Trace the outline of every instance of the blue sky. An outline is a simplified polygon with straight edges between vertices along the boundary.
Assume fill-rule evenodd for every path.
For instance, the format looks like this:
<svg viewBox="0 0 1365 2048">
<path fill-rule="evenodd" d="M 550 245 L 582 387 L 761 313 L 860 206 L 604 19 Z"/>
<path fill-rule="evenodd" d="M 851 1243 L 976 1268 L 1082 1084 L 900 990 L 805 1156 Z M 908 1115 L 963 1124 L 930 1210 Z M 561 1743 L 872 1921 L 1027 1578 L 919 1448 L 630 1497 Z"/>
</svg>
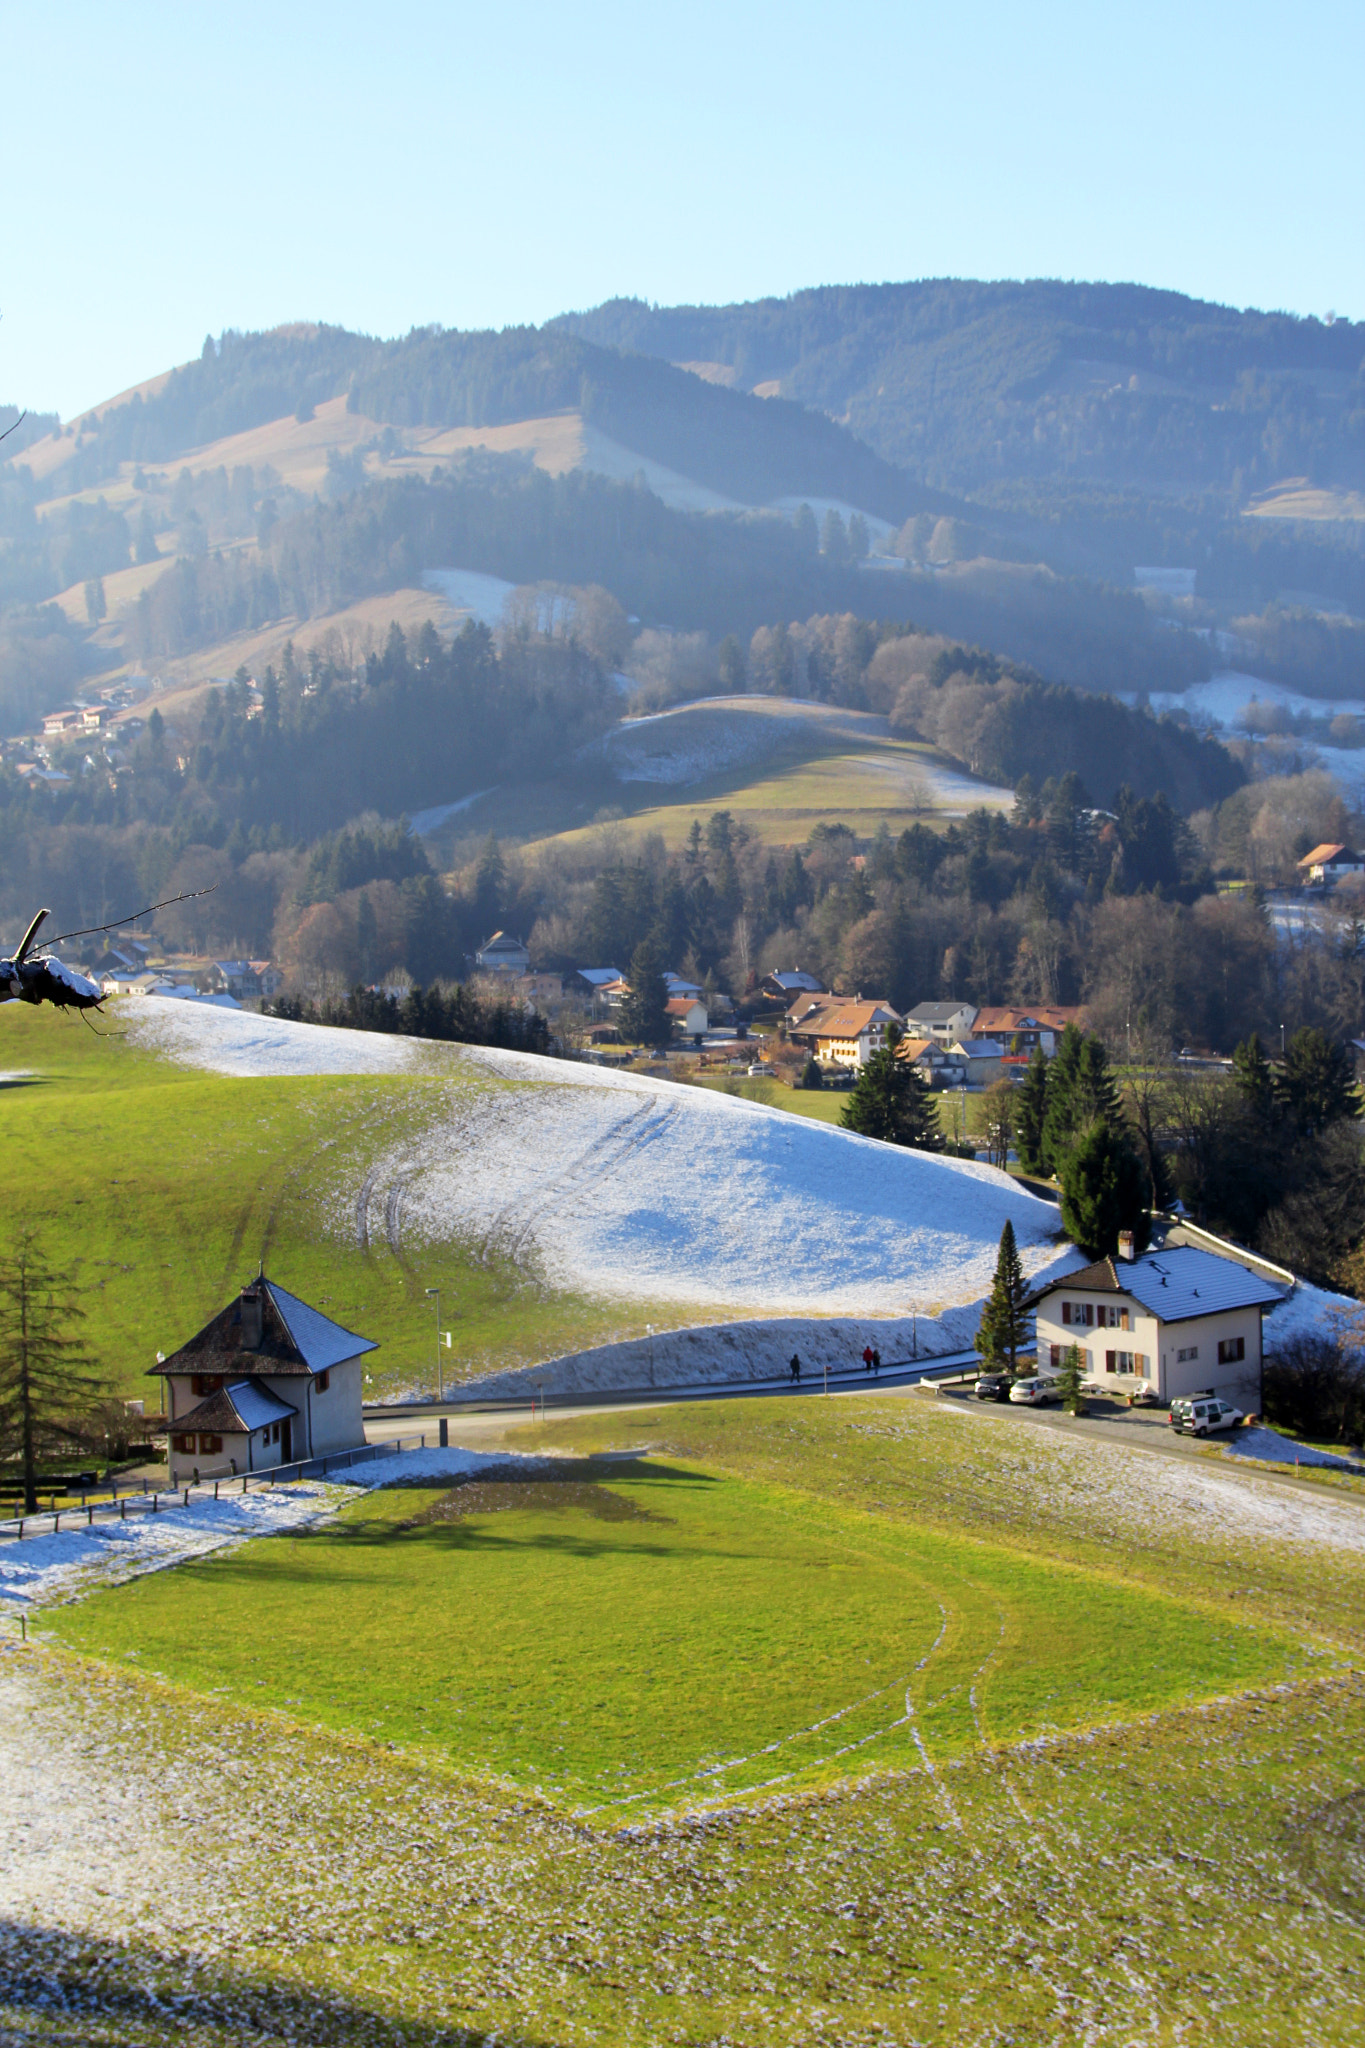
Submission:
<svg viewBox="0 0 1365 2048">
<path fill-rule="evenodd" d="M 948 275 L 1131 278 L 1241 305 L 1365 315 L 1364 8 L 1356 4 L 1075 4 L 728 4 L 437 5 L 235 1 L 228 7 L 46 3 L 5 9 L 6 92 L 0 139 L 5 215 L 0 232 L 0 398 L 71 414 L 195 352 L 207 332 L 315 317 L 386 335 L 423 323 L 501 327 L 628 293 L 663 302 L 742 299 L 819 283 Z"/>
</svg>

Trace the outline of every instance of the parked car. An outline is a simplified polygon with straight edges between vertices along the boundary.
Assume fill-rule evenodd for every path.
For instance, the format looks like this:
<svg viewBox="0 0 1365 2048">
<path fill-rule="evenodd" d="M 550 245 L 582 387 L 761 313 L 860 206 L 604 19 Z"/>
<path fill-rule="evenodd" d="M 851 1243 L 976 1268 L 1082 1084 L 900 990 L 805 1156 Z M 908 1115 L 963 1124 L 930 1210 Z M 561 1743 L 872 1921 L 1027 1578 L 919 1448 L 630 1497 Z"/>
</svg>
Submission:
<svg viewBox="0 0 1365 2048">
<path fill-rule="evenodd" d="M 1016 1379 L 1010 1388 L 1008 1398 L 1011 1403 L 1026 1405 L 1044 1405 L 1056 1398 L 1054 1381 L 1041 1377 Z"/>
<path fill-rule="evenodd" d="M 1169 1419 L 1171 1426 L 1179 1433 L 1190 1433 L 1202 1438 L 1212 1432 L 1235 1427 L 1243 1418 L 1242 1411 L 1232 1405 L 1214 1397 L 1185 1397 L 1172 1402 Z"/>
<path fill-rule="evenodd" d="M 1008 1372 L 984 1372 L 975 1380 L 974 1395 L 976 1399 L 1003 1402 L 1009 1400 L 1012 1381 Z"/>
<path fill-rule="evenodd" d="M 772 1078 L 772 1068 L 760 1062 L 754 1062 L 747 1067 L 747 1076 Z"/>
</svg>

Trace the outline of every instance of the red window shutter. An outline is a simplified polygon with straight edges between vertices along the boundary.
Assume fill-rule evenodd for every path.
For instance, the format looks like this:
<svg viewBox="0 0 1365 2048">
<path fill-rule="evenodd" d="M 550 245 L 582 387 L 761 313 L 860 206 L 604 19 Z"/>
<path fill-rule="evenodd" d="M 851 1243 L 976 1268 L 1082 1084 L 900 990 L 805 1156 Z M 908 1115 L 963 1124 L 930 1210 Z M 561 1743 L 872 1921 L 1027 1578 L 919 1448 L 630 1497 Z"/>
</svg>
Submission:
<svg viewBox="0 0 1365 2048">
<path fill-rule="evenodd" d="M 1072 1304 L 1068 1301 L 1064 1300 L 1062 1304 L 1062 1320 L 1063 1326 L 1070 1326 L 1072 1322 Z"/>
</svg>

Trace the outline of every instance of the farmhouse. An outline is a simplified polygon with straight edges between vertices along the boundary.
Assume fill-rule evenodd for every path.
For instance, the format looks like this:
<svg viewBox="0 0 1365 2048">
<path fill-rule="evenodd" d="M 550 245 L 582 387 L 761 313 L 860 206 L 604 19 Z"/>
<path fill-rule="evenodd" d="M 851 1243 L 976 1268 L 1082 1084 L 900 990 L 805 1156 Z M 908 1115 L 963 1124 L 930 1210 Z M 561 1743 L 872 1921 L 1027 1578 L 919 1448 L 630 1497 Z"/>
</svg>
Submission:
<svg viewBox="0 0 1365 2048">
<path fill-rule="evenodd" d="M 1125 1392 L 1145 1381 L 1163 1402 L 1209 1390 L 1252 1412 L 1261 1408 L 1262 1313 L 1283 1299 L 1284 1291 L 1239 1262 L 1190 1246 L 1175 1246 L 1132 1257 L 1132 1238 L 1124 1234 L 1118 1258 L 1105 1258 L 1051 1283 L 1036 1293 L 1038 1363 L 1059 1369 L 1071 1344 L 1080 1350 L 1083 1372 Z"/>
<path fill-rule="evenodd" d="M 365 1441 L 362 1417 L 362 1359 L 376 1344 L 349 1331 L 260 1274 L 178 1351 L 157 1363 L 151 1374 L 165 1378 L 171 1486 L 182 1484 L 194 1476 L 214 1477 L 268 1468 L 358 1447 Z"/>
<path fill-rule="evenodd" d="M 899 1014 L 888 1003 L 832 1000 L 814 1006 L 803 1014 L 788 1013 L 788 1037 L 793 1043 L 807 1046 L 822 1064 L 849 1065 L 859 1069 L 874 1055 L 885 1047 L 887 1027 L 900 1024 Z"/>
<path fill-rule="evenodd" d="M 1327 885 L 1348 875 L 1358 874 L 1365 870 L 1365 863 L 1360 854 L 1342 844 L 1324 843 L 1311 850 L 1298 864 L 1300 872 L 1309 883 Z"/>
<path fill-rule="evenodd" d="M 530 957 L 528 948 L 520 941 L 501 931 L 495 931 L 479 948 L 475 956 L 478 971 L 523 974 L 529 969 Z"/>
<path fill-rule="evenodd" d="M 976 1036 L 998 1039 L 1007 1054 L 1030 1054 L 1040 1045 L 1046 1057 L 1051 1058 L 1066 1027 L 1071 1024 L 1083 1030 L 1087 1027 L 1089 1013 L 1081 1006 L 1041 1006 L 1031 1009 L 1014 1007 L 984 1008 L 977 1012 L 974 1027 Z"/>
</svg>

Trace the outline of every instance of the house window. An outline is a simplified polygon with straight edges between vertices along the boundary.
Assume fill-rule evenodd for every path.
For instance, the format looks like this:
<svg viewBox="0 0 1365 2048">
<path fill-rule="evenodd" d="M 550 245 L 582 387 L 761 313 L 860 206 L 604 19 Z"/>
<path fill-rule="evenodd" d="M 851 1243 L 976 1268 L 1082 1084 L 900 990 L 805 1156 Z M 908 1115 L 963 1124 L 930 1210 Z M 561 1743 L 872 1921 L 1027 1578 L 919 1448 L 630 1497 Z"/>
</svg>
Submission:
<svg viewBox="0 0 1365 2048">
<path fill-rule="evenodd" d="M 1198 1345 L 1177 1350 L 1177 1362 L 1182 1363 L 1196 1361 L 1198 1357 Z"/>
<path fill-rule="evenodd" d="M 1218 1341 L 1218 1361 L 1219 1365 L 1242 1361 L 1245 1357 L 1245 1340 L 1242 1336 Z"/>
<path fill-rule="evenodd" d="M 271 1426 L 270 1439 L 273 1442 L 278 1443 L 280 1439 L 280 1424 L 277 1422 Z"/>
<path fill-rule="evenodd" d="M 316 1376 L 314 1384 L 315 1392 L 321 1394 L 328 1390 L 330 1378 L 329 1371 L 323 1371 Z"/>
<path fill-rule="evenodd" d="M 192 1392 L 198 1396 L 204 1396 L 219 1390 L 223 1384 L 222 1376 L 216 1375 L 205 1375 L 199 1374 L 192 1377 Z"/>
<path fill-rule="evenodd" d="M 192 1454 L 195 1449 L 195 1438 L 193 1433 L 176 1435 L 173 1439 L 173 1447 L 177 1453 Z"/>
<path fill-rule="evenodd" d="M 1126 1330 L 1130 1327 L 1129 1312 L 1128 1308 L 1102 1304 L 1096 1308 L 1096 1323 L 1098 1327 L 1119 1328 Z"/>
<path fill-rule="evenodd" d="M 222 1449 L 222 1439 L 220 1435 L 212 1433 L 201 1433 L 199 1439 L 200 1454 L 220 1453 Z"/>
<path fill-rule="evenodd" d="M 1134 1370 L 1134 1353 L 1126 1351 L 1107 1350 L 1106 1355 L 1106 1371 L 1111 1374 L 1132 1374 Z"/>
<path fill-rule="evenodd" d="M 1064 1301 L 1062 1305 L 1062 1321 L 1064 1326 L 1093 1327 L 1095 1320 L 1094 1304 L 1076 1303 Z"/>
</svg>

